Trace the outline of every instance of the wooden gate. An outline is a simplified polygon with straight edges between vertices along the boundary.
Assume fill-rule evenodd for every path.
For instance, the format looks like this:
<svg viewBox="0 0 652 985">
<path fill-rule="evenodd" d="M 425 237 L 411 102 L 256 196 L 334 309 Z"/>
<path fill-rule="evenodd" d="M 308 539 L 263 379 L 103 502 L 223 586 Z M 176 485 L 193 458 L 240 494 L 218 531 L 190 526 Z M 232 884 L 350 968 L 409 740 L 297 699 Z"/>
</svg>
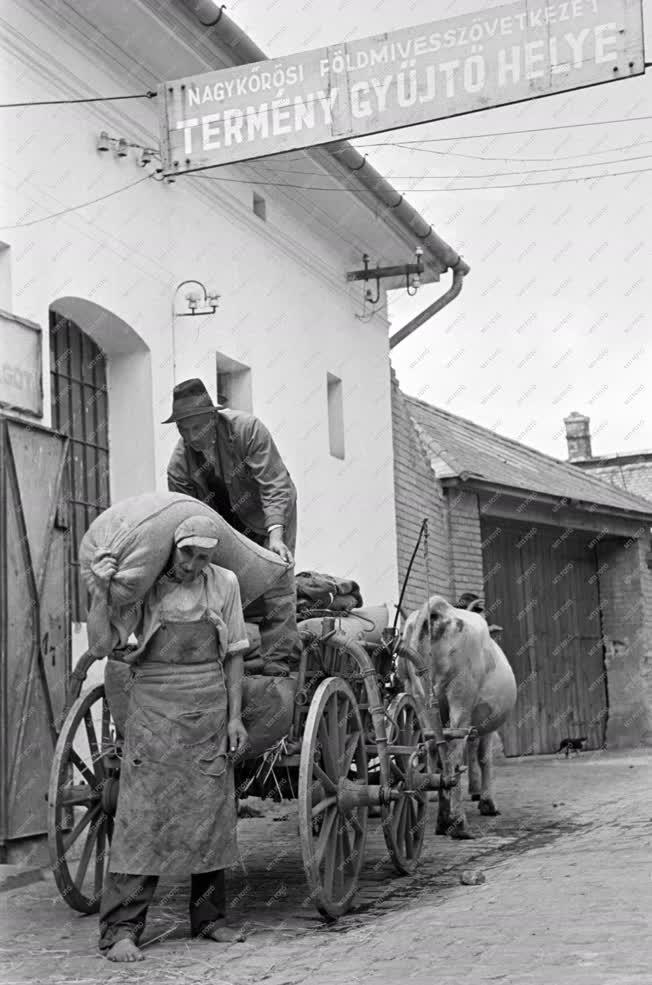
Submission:
<svg viewBox="0 0 652 985">
<path fill-rule="evenodd" d="M 486 601 L 493 621 L 503 627 L 501 644 L 512 665 L 519 688 L 517 707 L 502 731 L 506 755 L 556 752 L 562 738 L 587 736 L 587 748 L 601 748 L 606 735 L 607 695 L 599 601 L 599 586 L 595 548 L 591 544 L 593 534 L 567 534 L 563 529 L 515 523 L 489 517 L 482 520 L 483 552 L 486 586 Z"/>
<path fill-rule="evenodd" d="M 70 669 L 70 614 L 67 571 L 68 552 L 66 468 L 68 440 L 59 434 L 0 414 L 0 597 L 2 606 L 0 686 L 2 692 L 0 750 L 2 781 L 0 809 L 0 849 L 6 859 L 13 840 L 46 833 L 47 804 L 45 799 L 59 720 L 64 707 L 66 682 Z"/>
</svg>

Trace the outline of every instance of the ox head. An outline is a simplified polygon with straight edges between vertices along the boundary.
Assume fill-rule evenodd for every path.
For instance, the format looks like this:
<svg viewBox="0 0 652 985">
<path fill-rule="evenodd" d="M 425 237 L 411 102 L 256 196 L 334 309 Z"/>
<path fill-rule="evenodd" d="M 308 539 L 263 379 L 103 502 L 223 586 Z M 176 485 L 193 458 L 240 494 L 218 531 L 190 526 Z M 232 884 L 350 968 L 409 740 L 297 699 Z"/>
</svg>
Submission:
<svg viewBox="0 0 652 985">
<path fill-rule="evenodd" d="M 456 614 L 456 609 L 441 596 L 436 595 L 431 597 L 427 603 L 418 610 L 410 614 L 406 621 L 403 632 L 403 639 L 406 645 L 415 651 L 423 653 L 430 643 L 434 645 L 439 644 L 438 649 L 448 649 L 454 645 L 456 637 L 464 629 L 464 623 Z"/>
</svg>

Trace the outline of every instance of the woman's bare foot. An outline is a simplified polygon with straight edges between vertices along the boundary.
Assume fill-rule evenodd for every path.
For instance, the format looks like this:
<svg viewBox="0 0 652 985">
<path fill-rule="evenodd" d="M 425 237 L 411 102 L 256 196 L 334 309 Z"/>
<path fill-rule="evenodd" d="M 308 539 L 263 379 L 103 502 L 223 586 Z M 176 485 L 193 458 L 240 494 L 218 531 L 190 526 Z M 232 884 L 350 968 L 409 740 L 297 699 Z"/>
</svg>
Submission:
<svg viewBox="0 0 652 985">
<path fill-rule="evenodd" d="M 139 961 L 145 960 L 145 957 L 141 950 L 137 947 L 131 939 L 127 938 L 123 938 L 115 943 L 106 953 L 105 957 L 110 961 L 123 963 Z"/>
</svg>

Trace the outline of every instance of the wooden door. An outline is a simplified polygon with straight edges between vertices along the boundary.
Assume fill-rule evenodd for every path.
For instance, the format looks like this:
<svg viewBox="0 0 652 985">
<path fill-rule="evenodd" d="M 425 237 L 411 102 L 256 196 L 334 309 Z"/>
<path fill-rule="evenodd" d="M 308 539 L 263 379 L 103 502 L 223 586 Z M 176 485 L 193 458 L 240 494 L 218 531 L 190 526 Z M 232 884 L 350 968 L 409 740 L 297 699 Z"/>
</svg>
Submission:
<svg viewBox="0 0 652 985">
<path fill-rule="evenodd" d="M 502 646 L 515 671 L 519 689 L 516 709 L 502 731 L 506 755 L 556 752 L 562 738 L 587 736 L 587 748 L 601 748 L 605 736 L 607 703 L 596 556 L 591 534 L 567 534 L 557 528 L 510 523 L 485 517 L 483 521 L 484 559 L 487 603 L 493 621 L 503 626 Z"/>
<path fill-rule="evenodd" d="M 2 551 L 0 559 L 0 590 L 2 605 L 0 684 L 3 696 L 1 717 L 2 797 L 0 808 L 0 840 L 5 841 L 46 833 L 46 795 L 58 724 L 64 708 L 66 682 L 70 667 L 70 614 L 67 571 L 67 438 L 43 428 L 0 414 L 0 512 Z"/>
</svg>

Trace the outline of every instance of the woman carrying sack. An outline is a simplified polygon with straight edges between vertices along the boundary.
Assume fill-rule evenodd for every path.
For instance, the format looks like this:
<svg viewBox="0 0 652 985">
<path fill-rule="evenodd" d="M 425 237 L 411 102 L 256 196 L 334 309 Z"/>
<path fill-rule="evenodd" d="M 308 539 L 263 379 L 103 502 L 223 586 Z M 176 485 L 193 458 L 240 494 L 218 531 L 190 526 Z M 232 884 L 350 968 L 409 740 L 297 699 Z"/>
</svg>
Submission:
<svg viewBox="0 0 652 985">
<path fill-rule="evenodd" d="M 91 568 L 94 580 L 88 624 L 90 648 L 98 658 L 125 647 L 132 632 L 139 644 L 129 655 L 132 671 L 115 826 L 100 913 L 100 949 L 111 961 L 128 962 L 144 959 L 138 945 L 159 876 L 191 876 L 190 922 L 192 935 L 206 937 L 222 943 L 245 939 L 240 931 L 227 927 L 224 869 L 233 863 L 236 853 L 236 806 L 231 755 L 245 745 L 248 736 L 241 720 L 243 653 L 249 648 L 236 575 L 209 562 L 218 541 L 218 529 L 209 516 L 194 516 L 183 521 L 175 530 L 173 555 L 168 569 L 154 585 L 140 605 L 113 610 L 109 601 L 110 581 L 116 571 L 116 559 L 104 553 L 97 556 Z"/>
</svg>

